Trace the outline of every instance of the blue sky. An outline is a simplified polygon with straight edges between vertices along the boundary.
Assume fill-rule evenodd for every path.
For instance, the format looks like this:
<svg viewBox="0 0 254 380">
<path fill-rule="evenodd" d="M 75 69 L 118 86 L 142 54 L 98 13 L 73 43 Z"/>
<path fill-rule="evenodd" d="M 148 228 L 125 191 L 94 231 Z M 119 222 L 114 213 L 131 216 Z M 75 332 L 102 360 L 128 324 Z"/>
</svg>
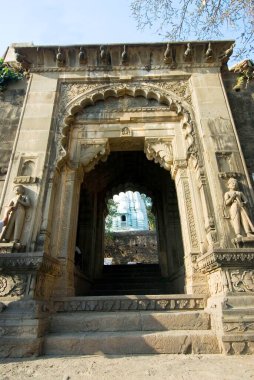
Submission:
<svg viewBox="0 0 254 380">
<path fill-rule="evenodd" d="M 131 0 L 8 0 L 0 0 L 1 29 L 0 42 L 0 56 L 2 56 L 9 45 L 15 42 L 32 42 L 36 45 L 50 45 L 93 44 L 133 42 L 161 42 L 163 39 L 147 29 L 141 32 L 136 29 L 136 24 L 131 14 L 130 7 Z M 225 35 L 225 39 L 233 39 L 232 35 Z"/>
<path fill-rule="evenodd" d="M 76 44 L 83 44 L 123 42 L 158 42 L 162 39 L 148 31 L 143 32 L 137 31 L 135 22 L 132 18 L 129 5 L 131 0 L 8 0 L 0 0 L 1 24 L 0 49 L 0 56 L 4 54 L 5 49 L 13 42 L 32 42 L 36 45 L 53 44 L 51 45 Z"/>
</svg>

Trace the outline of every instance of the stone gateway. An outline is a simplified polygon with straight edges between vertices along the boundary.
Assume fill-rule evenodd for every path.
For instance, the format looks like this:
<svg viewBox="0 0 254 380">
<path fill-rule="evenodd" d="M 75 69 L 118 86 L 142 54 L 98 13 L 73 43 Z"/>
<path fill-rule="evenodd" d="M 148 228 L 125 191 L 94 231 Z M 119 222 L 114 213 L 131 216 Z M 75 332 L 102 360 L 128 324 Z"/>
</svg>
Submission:
<svg viewBox="0 0 254 380">
<path fill-rule="evenodd" d="M 6 51 L 5 62 L 26 72 L 24 80 L 11 84 L 0 96 L 0 200 L 2 227 L 0 243 L 0 354 L 3 358 L 52 354 L 99 354 L 198 353 L 254 354 L 254 237 L 253 233 L 254 211 L 253 175 L 254 171 L 253 97 L 254 87 L 251 81 L 245 90 L 233 91 L 236 75 L 228 70 L 227 63 L 233 47 L 233 41 L 210 42 L 69 46 L 39 46 L 14 44 Z M 152 264 L 120 265 L 104 265 L 105 252 L 104 242 L 107 201 L 115 195 L 127 191 L 137 191 L 151 197 L 156 221 L 158 261 Z M 143 245 L 142 256 L 147 251 Z"/>
</svg>

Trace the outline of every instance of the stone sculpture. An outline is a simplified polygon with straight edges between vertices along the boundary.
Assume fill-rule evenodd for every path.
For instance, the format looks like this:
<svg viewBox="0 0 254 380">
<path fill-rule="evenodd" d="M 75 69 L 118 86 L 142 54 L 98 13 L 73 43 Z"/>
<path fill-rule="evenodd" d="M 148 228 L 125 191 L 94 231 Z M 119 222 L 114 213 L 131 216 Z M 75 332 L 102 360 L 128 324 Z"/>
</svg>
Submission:
<svg viewBox="0 0 254 380">
<path fill-rule="evenodd" d="M 231 220 L 235 233 L 237 237 L 242 237 L 241 230 L 242 227 L 245 233 L 246 233 L 247 237 L 254 237 L 252 233 L 254 231 L 254 227 L 247 213 L 246 206 L 248 202 L 245 196 L 242 191 L 237 191 L 238 187 L 238 181 L 234 178 L 229 178 L 227 185 L 230 190 L 226 192 L 224 196 L 225 205 L 229 208 L 229 217 Z"/>
<path fill-rule="evenodd" d="M 15 197 L 9 202 L 8 209 L 6 209 L 10 211 L 8 214 L 8 219 L 6 223 L 6 227 L 3 232 L 1 237 L 1 241 L 6 241 L 6 242 L 10 241 L 12 236 L 15 243 L 19 243 L 21 236 L 26 212 L 26 208 L 30 207 L 30 202 L 29 198 L 25 193 L 25 188 L 21 185 L 19 185 L 14 187 Z"/>
</svg>

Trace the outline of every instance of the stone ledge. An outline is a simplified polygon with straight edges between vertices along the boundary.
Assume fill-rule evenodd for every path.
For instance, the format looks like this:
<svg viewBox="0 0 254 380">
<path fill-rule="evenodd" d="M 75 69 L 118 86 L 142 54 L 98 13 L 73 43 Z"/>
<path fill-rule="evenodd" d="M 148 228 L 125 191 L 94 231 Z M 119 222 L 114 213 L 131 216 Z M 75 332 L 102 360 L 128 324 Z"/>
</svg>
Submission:
<svg viewBox="0 0 254 380">
<path fill-rule="evenodd" d="M 248 248 L 234 248 L 230 249 L 217 249 L 211 252 L 208 252 L 201 256 L 197 258 L 197 263 L 200 270 L 205 273 L 212 271 L 220 267 L 231 267 L 250 268 L 254 268 L 254 249 Z"/>
<path fill-rule="evenodd" d="M 10 272 L 16 271 L 14 273 L 21 272 L 40 271 L 46 273 L 54 275 L 61 275 L 60 267 L 60 263 L 57 259 L 47 255 L 43 252 L 20 252 L 18 253 L 4 253 L 0 254 L 0 263 L 1 273 Z"/>
<path fill-rule="evenodd" d="M 160 296 L 125 296 L 81 297 L 59 299 L 53 301 L 54 308 L 56 312 L 79 311 L 122 311 L 153 310 L 161 311 L 180 310 L 203 310 L 205 302 L 204 297 L 200 296 L 184 295 L 167 296 L 162 295 Z"/>
</svg>

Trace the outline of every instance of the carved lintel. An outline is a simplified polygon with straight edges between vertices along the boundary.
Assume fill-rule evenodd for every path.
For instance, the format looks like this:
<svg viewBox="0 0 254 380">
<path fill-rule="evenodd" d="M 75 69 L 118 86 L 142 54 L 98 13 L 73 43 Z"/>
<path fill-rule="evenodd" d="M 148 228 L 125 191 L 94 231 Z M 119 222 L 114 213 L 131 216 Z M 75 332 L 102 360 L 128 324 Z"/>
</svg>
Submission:
<svg viewBox="0 0 254 380">
<path fill-rule="evenodd" d="M 89 139 L 85 140 L 82 140 L 80 144 L 80 162 L 84 167 L 85 172 L 88 172 L 92 170 L 99 161 L 106 161 L 108 156 L 110 152 L 109 144 L 107 139 Z"/>
<path fill-rule="evenodd" d="M 148 160 L 154 160 L 155 162 L 160 164 L 160 166 L 167 170 L 170 170 L 173 163 L 173 156 L 171 140 L 167 139 L 154 139 L 156 138 L 151 139 L 147 138 L 149 139 L 145 139 L 145 142 L 144 151 L 146 155 Z"/>
</svg>

